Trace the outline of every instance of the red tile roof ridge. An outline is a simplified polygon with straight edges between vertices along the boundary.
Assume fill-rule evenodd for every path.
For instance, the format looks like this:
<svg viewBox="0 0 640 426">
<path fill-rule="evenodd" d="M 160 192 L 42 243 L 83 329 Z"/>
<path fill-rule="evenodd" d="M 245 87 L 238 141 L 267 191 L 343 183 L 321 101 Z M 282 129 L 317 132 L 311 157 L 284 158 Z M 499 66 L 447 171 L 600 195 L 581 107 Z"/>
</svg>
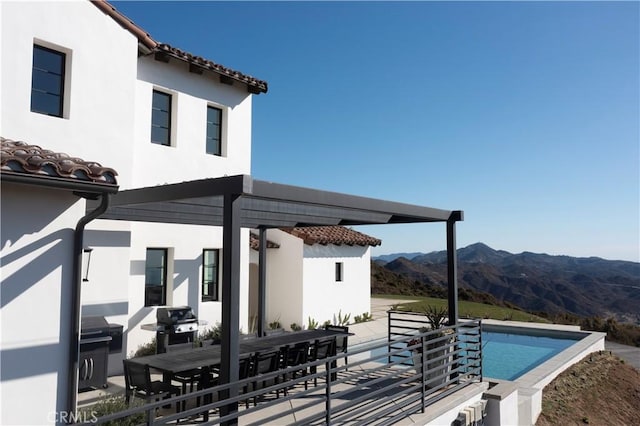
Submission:
<svg viewBox="0 0 640 426">
<path fill-rule="evenodd" d="M 140 43 L 141 43 L 152 51 L 159 43 L 153 39 L 150 34 L 136 24 L 130 19 L 120 12 L 106 0 L 90 0 L 93 4 L 113 19 L 123 27 L 137 37 Z"/>
<path fill-rule="evenodd" d="M 65 178 L 76 181 L 86 181 L 117 186 L 117 173 L 114 169 L 102 166 L 98 163 L 93 161 L 86 161 L 76 157 L 72 157 L 67 154 L 44 149 L 37 145 L 31 145 L 21 141 L 15 141 L 0 136 L 0 172 L 7 173 L 23 174 Z"/>
<path fill-rule="evenodd" d="M 138 39 L 139 43 L 146 47 L 147 53 L 162 52 L 183 61 L 226 76 L 255 88 L 252 92 L 258 94 L 268 92 L 268 86 L 267 82 L 226 67 L 213 61 L 197 56 L 165 43 L 161 43 L 157 41 L 148 33 L 119 11 L 106 0 L 89 0 L 98 8 L 113 19 L 125 29 L 134 35 Z"/>
<path fill-rule="evenodd" d="M 343 226 L 312 226 L 308 227 L 280 228 L 284 231 L 303 240 L 305 244 L 310 245 L 318 244 L 325 245 L 331 244 L 338 245 L 346 245 L 351 246 L 355 245 L 362 246 L 376 246 L 381 245 L 382 241 L 378 239 L 365 234 Z"/>
</svg>

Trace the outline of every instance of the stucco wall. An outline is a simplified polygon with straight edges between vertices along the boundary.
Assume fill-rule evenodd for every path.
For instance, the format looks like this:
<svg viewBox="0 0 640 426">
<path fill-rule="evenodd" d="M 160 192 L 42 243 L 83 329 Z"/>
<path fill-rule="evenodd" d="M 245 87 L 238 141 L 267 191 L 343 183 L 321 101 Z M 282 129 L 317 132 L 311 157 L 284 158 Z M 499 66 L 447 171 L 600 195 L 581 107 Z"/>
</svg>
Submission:
<svg viewBox="0 0 640 426">
<path fill-rule="evenodd" d="M 2 65 L 0 106 L 2 118 L 0 132 L 4 137 L 27 142 L 113 167 L 119 172 L 119 183 L 125 187 L 130 183 L 132 163 L 131 147 L 134 124 L 134 100 L 137 60 L 137 40 L 89 2 L 0 2 L 2 21 L 0 26 Z M 53 117 L 30 111 L 33 54 L 33 41 L 67 53 L 65 92 L 67 106 L 64 118 Z"/>
<path fill-rule="evenodd" d="M 0 324 L 1 333 L 0 398 L 0 424 L 51 424 L 56 413 L 66 409 L 66 396 L 68 376 L 70 311 L 72 298 L 71 285 L 73 274 L 73 234 L 77 221 L 84 213 L 84 202 L 67 192 L 3 183 L 1 187 L 2 195 L 1 212 L 2 243 L 0 254 L 2 269 Z"/>
<path fill-rule="evenodd" d="M 321 245 L 304 245 L 304 266 L 303 279 L 304 283 L 303 306 L 303 316 L 314 318 L 321 324 L 327 320 L 334 322 L 340 312 L 344 316 L 351 313 L 351 322 L 355 315 L 360 315 L 365 312 L 370 312 L 370 247 L 351 246 Z M 335 262 L 343 262 L 343 281 L 336 283 L 335 274 Z"/>
<path fill-rule="evenodd" d="M 136 124 L 134 154 L 134 163 L 146 167 L 135 167 L 133 173 L 133 186 L 140 187 L 198 179 L 250 173 L 251 147 L 251 97 L 243 85 L 228 86 L 218 83 L 216 78 L 209 74 L 200 75 L 188 72 L 188 65 L 174 61 L 167 63 L 159 62 L 150 57 L 142 57 L 139 61 L 136 91 Z M 154 89 L 172 94 L 172 146 L 165 146 L 151 143 L 151 116 L 152 94 Z M 206 154 L 206 122 L 207 104 L 223 109 L 223 145 L 222 156 Z"/>
<path fill-rule="evenodd" d="M 302 301 L 304 291 L 302 287 L 303 267 L 302 261 L 303 241 L 277 229 L 271 229 L 267 231 L 267 239 L 281 245 L 280 248 L 267 250 L 266 316 L 267 324 L 278 319 L 283 327 L 288 329 L 293 322 L 301 326 L 307 323 L 307 318 L 303 316 Z"/>
<path fill-rule="evenodd" d="M 280 245 L 279 249 L 268 249 L 267 254 L 267 270 L 266 297 L 267 323 L 278 320 L 287 330 L 293 322 L 301 326 L 307 326 L 310 318 L 321 324 L 327 320 L 336 322 L 340 313 L 344 316 L 351 314 L 350 322 L 355 316 L 370 311 L 370 248 L 357 246 L 315 245 L 305 245 L 303 240 L 277 229 L 270 229 L 267 233 L 267 239 Z M 342 262 L 344 275 L 341 283 L 335 280 L 335 262 Z M 252 255 L 252 262 L 257 263 L 257 252 Z"/>
</svg>

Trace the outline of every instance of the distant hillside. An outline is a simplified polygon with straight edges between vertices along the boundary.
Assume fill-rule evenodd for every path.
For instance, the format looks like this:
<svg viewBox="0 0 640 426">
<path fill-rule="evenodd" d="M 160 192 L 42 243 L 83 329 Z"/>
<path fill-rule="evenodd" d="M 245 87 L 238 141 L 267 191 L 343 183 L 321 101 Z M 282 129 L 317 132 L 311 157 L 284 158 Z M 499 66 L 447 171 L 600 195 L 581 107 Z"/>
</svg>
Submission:
<svg viewBox="0 0 640 426">
<path fill-rule="evenodd" d="M 403 257 L 410 260 L 417 256 L 423 255 L 425 253 L 419 252 L 414 252 L 412 253 L 396 253 L 384 255 L 377 256 L 372 259 L 379 263 L 384 263 L 392 261 L 400 257 Z"/>
<path fill-rule="evenodd" d="M 640 263 L 608 260 L 595 257 L 581 258 L 566 256 L 555 256 L 527 252 L 515 254 L 500 250 L 494 250 L 481 242 L 458 250 L 459 272 L 459 285 L 461 289 L 467 288 L 494 296 L 498 301 L 509 302 L 529 311 L 539 311 L 553 314 L 566 312 L 582 316 L 613 316 L 620 321 L 640 323 Z M 414 287 L 418 283 L 428 286 L 446 289 L 446 251 L 418 255 L 410 259 L 400 257 L 378 266 L 391 272 L 405 276 Z"/>
</svg>

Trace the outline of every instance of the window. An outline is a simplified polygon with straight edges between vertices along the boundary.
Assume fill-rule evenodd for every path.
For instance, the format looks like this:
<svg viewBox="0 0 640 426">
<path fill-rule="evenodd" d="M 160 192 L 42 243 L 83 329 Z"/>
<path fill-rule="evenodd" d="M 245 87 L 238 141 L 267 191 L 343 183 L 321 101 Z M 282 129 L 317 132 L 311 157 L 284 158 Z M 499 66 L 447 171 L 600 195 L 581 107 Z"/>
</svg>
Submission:
<svg viewBox="0 0 640 426">
<path fill-rule="evenodd" d="M 340 282 L 343 281 L 343 263 L 341 262 L 336 262 L 335 265 L 335 280 L 336 282 Z"/>
<path fill-rule="evenodd" d="M 167 249 L 149 248 L 146 252 L 145 275 L 145 306 L 161 306 L 166 304 L 167 270 Z"/>
<path fill-rule="evenodd" d="M 219 156 L 221 155 L 221 136 L 222 110 L 216 107 L 208 106 L 207 109 L 207 124 L 206 147 L 206 153 Z"/>
<path fill-rule="evenodd" d="M 32 83 L 31 98 L 31 111 L 57 117 L 63 117 L 64 97 L 64 88 L 65 66 L 66 57 L 65 53 L 60 52 L 44 47 L 37 45 L 33 45 L 33 52 Z"/>
<path fill-rule="evenodd" d="M 205 249 L 203 252 L 203 262 L 202 285 L 202 301 L 218 301 L 219 277 L 218 271 L 219 259 L 219 249 Z"/>
<path fill-rule="evenodd" d="M 171 105 L 172 99 L 171 95 L 159 91 L 153 90 L 152 109 L 152 117 L 151 140 L 152 143 L 168 146 L 171 146 Z"/>
</svg>

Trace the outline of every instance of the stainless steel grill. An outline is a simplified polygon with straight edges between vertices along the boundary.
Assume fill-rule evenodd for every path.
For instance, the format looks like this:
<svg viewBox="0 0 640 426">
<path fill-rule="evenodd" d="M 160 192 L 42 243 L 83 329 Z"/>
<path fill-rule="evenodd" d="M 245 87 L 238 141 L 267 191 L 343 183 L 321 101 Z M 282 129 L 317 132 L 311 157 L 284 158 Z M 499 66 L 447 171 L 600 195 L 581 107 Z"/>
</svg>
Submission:
<svg viewBox="0 0 640 426">
<path fill-rule="evenodd" d="M 198 330 L 198 320 L 190 306 L 180 306 L 178 307 L 167 307 L 157 308 L 156 314 L 157 326 L 157 353 L 164 353 L 169 345 L 192 342 L 195 338 Z"/>
</svg>

